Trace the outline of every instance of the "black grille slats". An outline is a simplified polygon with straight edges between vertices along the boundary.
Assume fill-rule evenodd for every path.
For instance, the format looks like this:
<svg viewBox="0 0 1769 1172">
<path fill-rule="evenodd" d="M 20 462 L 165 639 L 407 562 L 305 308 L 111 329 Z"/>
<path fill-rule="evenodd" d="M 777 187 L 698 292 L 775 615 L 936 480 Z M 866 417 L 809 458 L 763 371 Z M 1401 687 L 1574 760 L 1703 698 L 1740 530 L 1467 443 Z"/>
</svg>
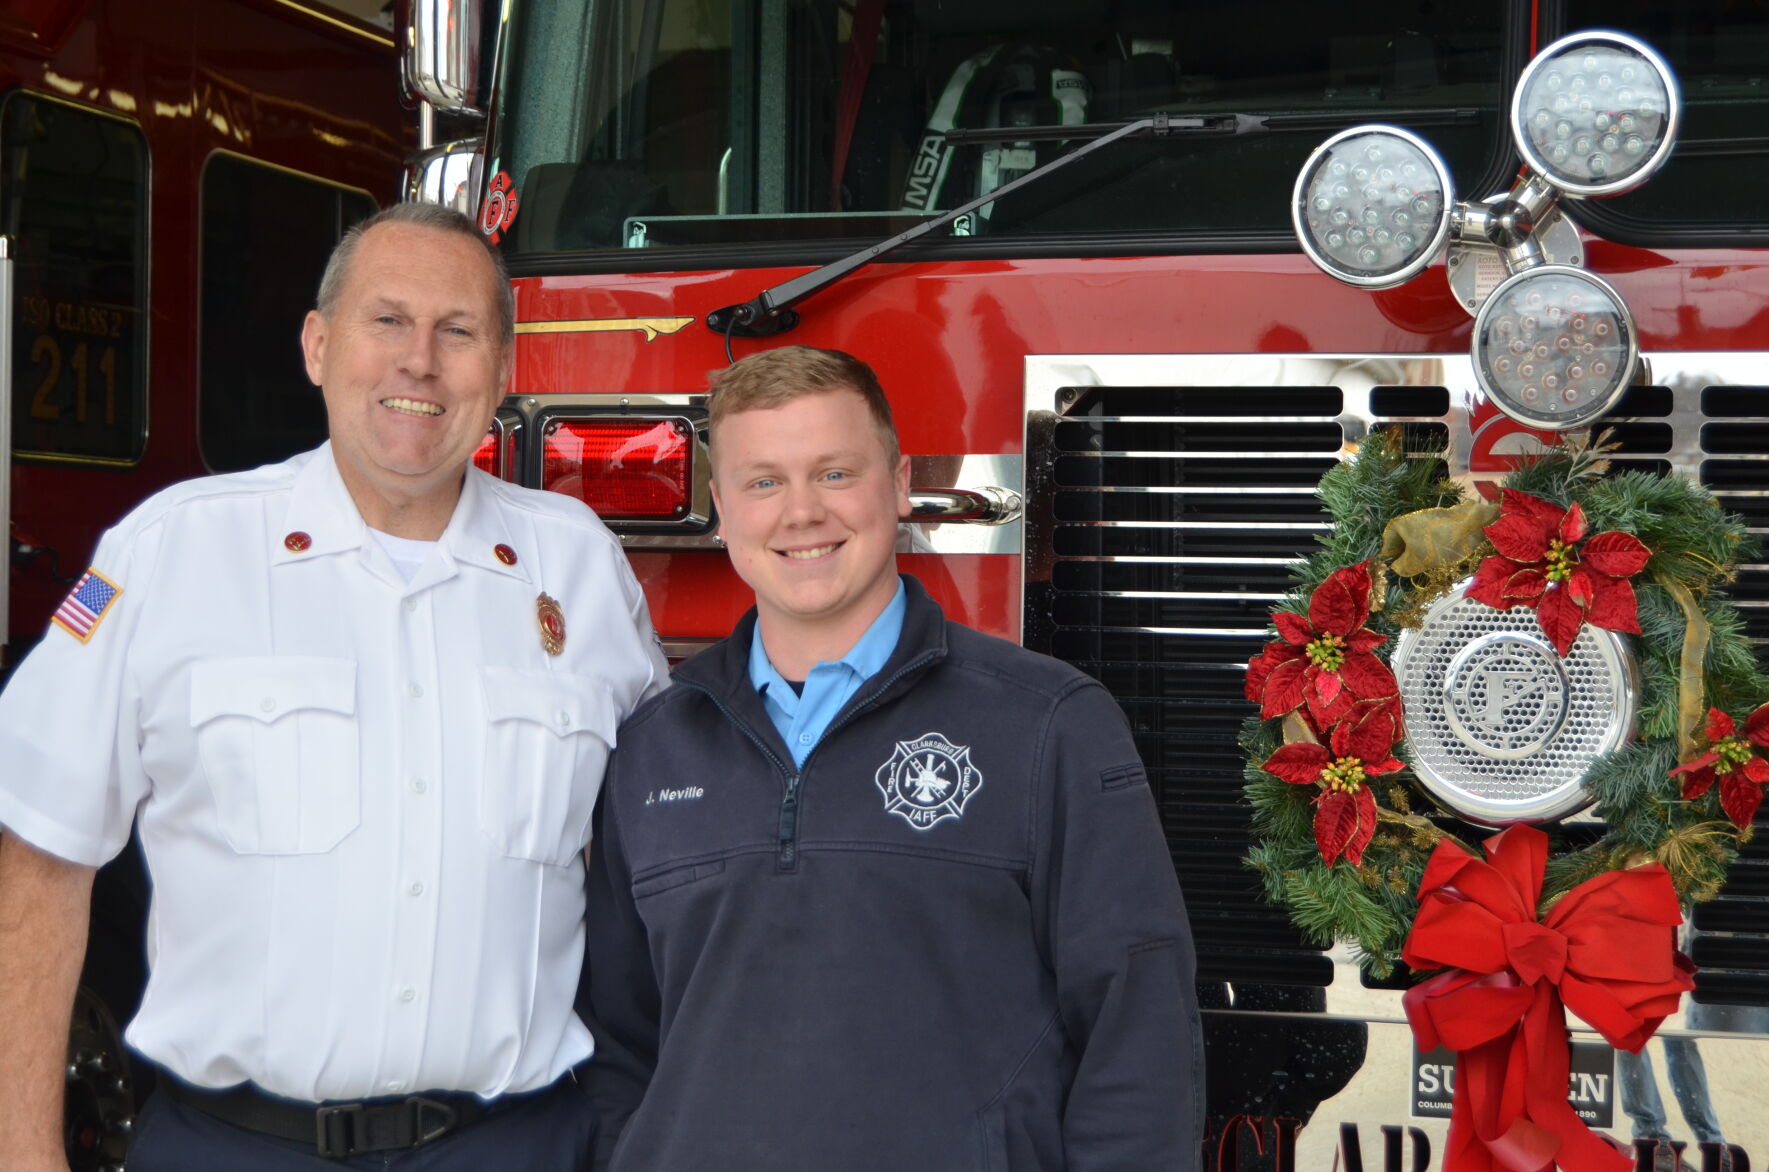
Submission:
<svg viewBox="0 0 1769 1172">
<path fill-rule="evenodd" d="M 1292 387 L 1252 394 L 1233 387 L 1098 387 L 1083 390 L 1051 430 L 1050 579 L 1027 591 L 1041 609 L 1037 628 L 1051 633 L 1046 649 L 1103 681 L 1121 701 L 1151 776 L 1197 937 L 1201 980 L 1325 986 L 1332 968 L 1322 951 L 1303 944 L 1284 913 L 1259 899 L 1256 878 L 1243 864 L 1249 826 L 1236 735 L 1249 710 L 1240 696 L 1244 662 L 1262 646 L 1269 607 L 1290 587 L 1289 566 L 1327 526 L 1312 489 L 1344 449 L 1343 396 L 1336 387 Z"/>
<path fill-rule="evenodd" d="M 1451 475 L 1469 479 L 1472 386 L 1359 385 L 1355 376 L 1343 386 L 1192 385 L 1182 376 L 1172 384 L 1062 387 L 1031 411 L 1048 413 L 1028 429 L 1026 641 L 1105 682 L 1128 716 L 1153 783 L 1197 937 L 1201 980 L 1320 986 L 1330 983 L 1332 966 L 1323 951 L 1303 943 L 1283 912 L 1265 904 L 1243 859 L 1248 843 L 1238 731 L 1252 707 L 1240 697 L 1245 663 L 1264 644 L 1268 611 L 1291 588 L 1290 565 L 1311 552 L 1328 522 L 1312 493 L 1318 478 L 1376 426 L 1406 426 L 1411 447 L 1449 446 Z M 1759 355 L 1654 356 L 1663 384 L 1634 386 L 1601 424 L 1618 468 L 1697 475 L 1761 537 L 1769 537 L 1769 388 L 1726 382 L 1769 367 Z M 1722 896 L 1695 910 L 1693 944 L 1703 1000 L 1769 1005 L 1769 825 L 1745 849 Z M 1769 564 L 1743 565 L 1733 591 L 1753 636 L 1769 654 Z M 1457 370 L 1451 361 L 1386 357 L 1322 360 L 1299 356 L 1302 368 L 1336 361 L 1347 369 Z M 1186 377 L 1242 358 L 1176 356 L 1134 359 L 1137 371 L 1169 369 Z"/>
</svg>

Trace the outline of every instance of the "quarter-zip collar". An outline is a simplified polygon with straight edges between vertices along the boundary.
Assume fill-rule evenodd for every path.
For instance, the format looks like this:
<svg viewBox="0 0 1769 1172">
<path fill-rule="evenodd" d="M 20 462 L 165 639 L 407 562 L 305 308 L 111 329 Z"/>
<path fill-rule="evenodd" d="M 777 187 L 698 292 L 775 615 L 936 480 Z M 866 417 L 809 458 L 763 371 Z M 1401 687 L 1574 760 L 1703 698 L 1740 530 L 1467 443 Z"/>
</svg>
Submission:
<svg viewBox="0 0 1769 1172">
<path fill-rule="evenodd" d="M 753 606 L 738 623 L 730 636 L 676 667 L 673 681 L 708 693 L 726 714 L 745 727 L 751 737 L 770 746 L 784 763 L 793 760 L 749 679 L 748 660 L 758 614 Z M 915 676 L 948 654 L 944 613 L 912 575 L 902 574 L 906 605 L 901 636 L 880 670 L 866 681 L 830 723 L 829 732 L 834 733 L 856 712 L 911 686 Z"/>
</svg>

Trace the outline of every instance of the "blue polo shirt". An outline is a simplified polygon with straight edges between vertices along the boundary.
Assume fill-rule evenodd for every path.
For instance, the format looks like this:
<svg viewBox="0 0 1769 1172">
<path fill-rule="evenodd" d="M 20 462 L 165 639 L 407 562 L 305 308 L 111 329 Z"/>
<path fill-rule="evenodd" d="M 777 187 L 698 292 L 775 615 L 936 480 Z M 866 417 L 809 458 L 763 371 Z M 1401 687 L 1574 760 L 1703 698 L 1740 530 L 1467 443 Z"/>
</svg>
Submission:
<svg viewBox="0 0 1769 1172">
<path fill-rule="evenodd" d="M 809 672 L 801 694 L 795 692 L 770 661 L 763 646 L 760 625 L 755 626 L 749 658 L 749 676 L 773 722 L 791 752 L 796 766 L 800 766 L 838 713 L 865 681 L 881 669 L 899 642 L 906 606 L 905 590 L 900 578 L 894 597 L 854 645 L 839 661 L 816 663 Z"/>
</svg>

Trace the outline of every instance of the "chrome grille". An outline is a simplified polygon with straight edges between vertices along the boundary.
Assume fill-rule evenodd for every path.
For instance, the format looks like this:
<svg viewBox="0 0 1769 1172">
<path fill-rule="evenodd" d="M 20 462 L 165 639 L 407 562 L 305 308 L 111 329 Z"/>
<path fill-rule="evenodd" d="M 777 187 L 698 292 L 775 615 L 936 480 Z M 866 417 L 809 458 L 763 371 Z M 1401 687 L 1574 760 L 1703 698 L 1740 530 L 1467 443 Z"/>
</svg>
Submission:
<svg viewBox="0 0 1769 1172">
<path fill-rule="evenodd" d="M 1311 550 L 1327 522 L 1312 493 L 1319 476 L 1377 427 L 1404 425 L 1421 448 L 1448 449 L 1449 473 L 1464 482 L 1500 476 L 1472 471 L 1495 462 L 1469 427 L 1477 392 L 1466 357 L 1286 355 L 1028 356 L 1024 641 L 1101 679 L 1123 706 L 1149 770 L 1197 937 L 1201 980 L 1325 986 L 1332 967 L 1323 953 L 1302 943 L 1283 913 L 1262 903 L 1254 876 L 1243 864 L 1248 823 L 1236 735 L 1250 708 L 1241 697 L 1244 663 L 1262 646 L 1268 609 L 1288 591 L 1290 566 Z M 1769 354 L 1649 355 L 1655 384 L 1631 389 L 1604 424 L 1622 446 L 1613 458 L 1622 466 L 1702 476 L 1728 509 L 1744 514 L 1758 536 L 1769 534 L 1769 390 L 1751 383 L 1769 372 Z M 1759 831 L 1721 898 L 1696 910 L 1702 998 L 1769 1005 L 1769 833 Z M 1744 566 L 1735 590 L 1754 638 L 1769 654 L 1769 564 Z"/>
</svg>

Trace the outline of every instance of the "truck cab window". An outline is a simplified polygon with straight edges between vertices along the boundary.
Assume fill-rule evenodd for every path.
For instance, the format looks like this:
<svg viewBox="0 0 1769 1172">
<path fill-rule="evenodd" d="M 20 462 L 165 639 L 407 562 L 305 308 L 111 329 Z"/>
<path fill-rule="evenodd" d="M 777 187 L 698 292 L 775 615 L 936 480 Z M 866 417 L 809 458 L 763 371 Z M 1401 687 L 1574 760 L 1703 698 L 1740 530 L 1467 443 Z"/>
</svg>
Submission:
<svg viewBox="0 0 1769 1172">
<path fill-rule="evenodd" d="M 1769 28 L 1762 5 L 1739 5 L 1713 1 L 1696 4 L 1662 5 L 1639 0 L 1567 0 L 1564 28 L 1605 27 L 1628 33 L 1656 47 L 1679 80 L 1684 114 L 1678 144 L 1662 172 L 1636 191 L 1614 199 L 1573 206 L 1574 214 L 1598 233 L 1625 243 L 1642 244 L 1759 242 L 1769 218 L 1769 60 Z"/>
<path fill-rule="evenodd" d="M 276 461 L 319 444 L 327 433 L 320 391 L 308 381 L 297 339 L 305 313 L 312 307 L 325 260 L 344 231 L 376 210 L 370 195 L 231 154 L 218 153 L 209 158 L 202 174 L 199 413 L 199 440 L 205 464 L 215 472 L 234 471 Z"/>
<path fill-rule="evenodd" d="M 944 130 L 1118 122 L 1159 111 L 1178 116 L 1241 113 L 1425 124 L 1461 183 L 1504 182 L 1507 33 L 1506 6 L 1417 3 L 1362 13 L 1270 3 L 1193 5 L 1164 0 L 949 3 L 926 0 L 627 0 L 587 7 L 567 0 L 520 0 L 510 8 L 512 45 L 493 151 L 523 199 L 512 246 L 519 253 L 877 236 L 986 193 L 1068 149 L 1062 137 L 949 145 Z M 1297 169 L 1321 134 L 1317 126 L 1246 135 L 1129 141 L 986 208 L 960 234 L 1032 238 L 1160 234 L 1172 248 L 1176 238 L 1288 232 L 1288 194 Z"/>
<path fill-rule="evenodd" d="M 128 464 L 139 459 L 145 440 L 147 314 L 147 147 L 139 128 L 129 121 L 27 91 L 15 91 L 0 102 L 0 230 L 17 240 L 16 314 L 12 361 L 14 453 L 23 459 Z"/>
</svg>

